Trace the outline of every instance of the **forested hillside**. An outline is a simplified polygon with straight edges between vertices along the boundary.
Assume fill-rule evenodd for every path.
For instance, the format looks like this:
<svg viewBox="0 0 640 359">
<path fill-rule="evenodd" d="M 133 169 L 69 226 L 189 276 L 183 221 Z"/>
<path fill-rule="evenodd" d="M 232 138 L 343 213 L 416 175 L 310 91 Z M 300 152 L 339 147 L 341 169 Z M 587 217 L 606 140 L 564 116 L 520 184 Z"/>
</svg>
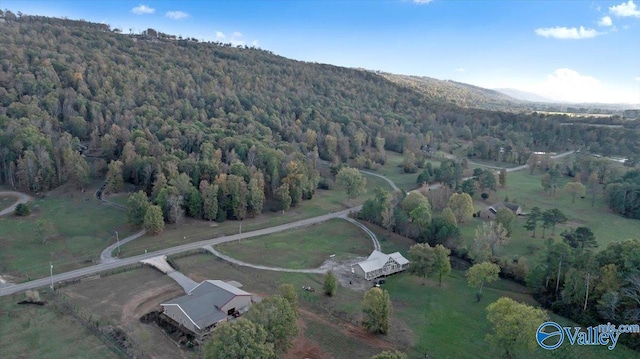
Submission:
<svg viewBox="0 0 640 359">
<path fill-rule="evenodd" d="M 175 39 L 148 29 L 144 35 L 126 35 L 110 30 L 108 25 L 24 15 L 19 17 L 6 11 L 0 23 L 0 184 L 35 192 L 46 191 L 67 182 L 83 188 L 91 175 L 103 179 L 107 171 L 111 190 L 118 190 L 123 180 L 143 187 L 155 201 L 164 188 L 163 198 L 183 197 L 188 214 L 213 219 L 240 218 L 261 212 L 265 199 L 295 205 L 302 200 L 311 198 L 319 180 L 315 157 L 341 163 L 359 156 L 372 163 L 385 161 L 384 150 L 419 152 L 426 142 L 436 149 L 455 138 L 479 142 L 478 156 L 493 156 L 508 148 L 508 160 L 523 162 L 531 151 L 583 147 L 602 154 L 640 153 L 637 132 L 618 128 L 560 126 L 559 120 L 542 115 L 529 115 L 462 108 L 448 101 L 426 98 L 423 94 L 371 72 L 290 60 L 259 49 Z M 220 210 L 204 212 L 196 205 L 203 201 Z M 195 203 L 190 211 L 188 201 Z"/>
</svg>

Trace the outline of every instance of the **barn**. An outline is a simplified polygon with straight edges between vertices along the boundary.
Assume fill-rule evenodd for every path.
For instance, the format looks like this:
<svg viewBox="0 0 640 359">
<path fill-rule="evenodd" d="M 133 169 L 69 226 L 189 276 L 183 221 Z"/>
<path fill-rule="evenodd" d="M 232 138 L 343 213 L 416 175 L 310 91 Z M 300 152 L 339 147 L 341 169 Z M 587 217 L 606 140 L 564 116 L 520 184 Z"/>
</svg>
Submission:
<svg viewBox="0 0 640 359">
<path fill-rule="evenodd" d="M 201 338 L 209 333 L 220 323 L 239 316 L 248 310 L 252 302 L 252 295 L 232 285 L 220 280 L 206 280 L 199 284 L 186 295 L 161 304 L 162 308 L 162 315 L 179 328 L 197 338 Z"/>
</svg>

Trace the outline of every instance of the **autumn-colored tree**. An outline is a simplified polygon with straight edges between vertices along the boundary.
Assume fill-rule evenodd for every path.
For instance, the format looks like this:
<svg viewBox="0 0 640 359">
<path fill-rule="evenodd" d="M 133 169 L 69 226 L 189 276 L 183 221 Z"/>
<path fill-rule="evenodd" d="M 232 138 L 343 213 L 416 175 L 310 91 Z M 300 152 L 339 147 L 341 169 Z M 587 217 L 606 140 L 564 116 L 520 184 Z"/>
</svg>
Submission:
<svg viewBox="0 0 640 359">
<path fill-rule="evenodd" d="M 501 186 L 502 187 L 504 188 L 506 186 L 507 182 L 507 172 L 506 168 L 502 168 L 499 173 L 499 182 Z"/>
<path fill-rule="evenodd" d="M 582 196 L 584 195 L 586 190 L 584 185 L 582 183 L 578 182 L 569 182 L 565 185 L 565 189 L 572 197 L 572 203 L 575 203 L 575 196 L 578 195 Z"/>
<path fill-rule="evenodd" d="M 488 313 L 487 317 L 493 328 L 493 332 L 486 336 L 487 341 L 499 352 L 501 356 L 506 358 L 527 357 L 538 347 L 534 333 L 541 324 L 549 320 L 549 317 L 544 310 L 533 307 L 523 303 L 519 303 L 507 297 L 502 297 L 495 302 L 490 304 L 487 308 Z"/>
<path fill-rule="evenodd" d="M 367 331 L 374 333 L 387 334 L 390 328 L 390 323 L 392 312 L 392 304 L 387 291 L 380 288 L 375 287 L 368 290 L 365 294 L 362 302 L 363 320 L 363 325 Z"/>
<path fill-rule="evenodd" d="M 357 197 L 362 194 L 366 192 L 366 180 L 358 170 L 354 168 L 346 167 L 340 170 L 336 176 L 336 183 L 344 188 L 345 191 L 349 200 Z"/>
<path fill-rule="evenodd" d="M 150 205 L 147 209 L 144 219 L 144 226 L 148 233 L 153 235 L 161 233 L 164 229 L 164 220 L 161 208 L 157 205 Z"/>
<path fill-rule="evenodd" d="M 143 224 L 146 213 L 148 208 L 150 204 L 147 197 L 146 193 L 139 191 L 134 193 L 130 194 L 127 200 L 127 219 L 130 224 L 134 225 L 138 225 Z"/>
<path fill-rule="evenodd" d="M 121 191 L 123 187 L 123 166 L 122 162 L 118 160 L 119 161 L 112 161 L 109 163 L 107 175 L 107 184 L 104 192 L 111 193 L 117 193 Z"/>
<path fill-rule="evenodd" d="M 477 301 L 481 301 L 483 288 L 486 283 L 490 283 L 498 280 L 498 276 L 500 271 L 500 267 L 496 264 L 489 262 L 483 262 L 474 265 L 466 271 L 466 275 L 467 281 L 469 285 L 474 288 L 478 288 Z"/>
<path fill-rule="evenodd" d="M 463 223 L 472 217 L 473 213 L 473 202 L 471 198 L 468 194 L 464 193 L 455 193 L 450 196 L 448 203 L 448 207 L 453 211 L 457 223 Z"/>
<path fill-rule="evenodd" d="M 328 296 L 331 297 L 335 295 L 338 287 L 338 283 L 337 278 L 333 272 L 332 271 L 328 271 L 325 275 L 324 281 L 323 288 L 324 293 Z"/>
<path fill-rule="evenodd" d="M 280 294 L 281 295 L 288 301 L 291 307 L 294 312 L 297 312 L 298 304 L 298 295 L 293 285 L 289 283 L 285 283 L 280 286 L 279 290 Z"/>
<path fill-rule="evenodd" d="M 245 318 L 240 318 L 233 321 L 225 322 L 219 325 L 213 333 L 211 340 L 205 345 L 204 354 L 205 359 L 236 359 L 241 358 L 272 359 L 276 359 L 273 343 L 267 342 L 267 333 L 263 327 Z"/>
<path fill-rule="evenodd" d="M 287 300 L 283 297 L 279 295 L 274 295 L 263 299 L 258 303 L 251 306 L 250 310 L 243 316 L 257 325 L 262 327 L 266 332 L 266 342 L 272 344 L 276 354 L 281 355 L 285 353 L 293 344 L 293 339 L 298 335 L 298 330 L 296 322 L 297 316 Z"/>
</svg>

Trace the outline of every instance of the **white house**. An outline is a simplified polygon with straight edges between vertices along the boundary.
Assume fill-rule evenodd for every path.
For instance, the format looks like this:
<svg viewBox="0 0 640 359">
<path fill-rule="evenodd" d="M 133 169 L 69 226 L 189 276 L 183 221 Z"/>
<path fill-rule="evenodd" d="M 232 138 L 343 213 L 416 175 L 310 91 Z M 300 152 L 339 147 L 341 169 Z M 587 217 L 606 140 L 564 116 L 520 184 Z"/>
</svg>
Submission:
<svg viewBox="0 0 640 359">
<path fill-rule="evenodd" d="M 393 253 L 388 255 L 376 250 L 375 249 L 365 261 L 360 262 L 353 266 L 353 272 L 359 276 L 369 280 L 399 272 L 407 269 L 409 261 L 398 252 Z"/>
<path fill-rule="evenodd" d="M 199 338 L 210 333 L 218 324 L 238 316 L 247 311 L 252 303 L 252 295 L 228 283 L 218 280 L 206 280 L 199 284 L 186 295 L 161 304 L 163 309 L 162 314 L 181 329 L 189 332 Z"/>
</svg>

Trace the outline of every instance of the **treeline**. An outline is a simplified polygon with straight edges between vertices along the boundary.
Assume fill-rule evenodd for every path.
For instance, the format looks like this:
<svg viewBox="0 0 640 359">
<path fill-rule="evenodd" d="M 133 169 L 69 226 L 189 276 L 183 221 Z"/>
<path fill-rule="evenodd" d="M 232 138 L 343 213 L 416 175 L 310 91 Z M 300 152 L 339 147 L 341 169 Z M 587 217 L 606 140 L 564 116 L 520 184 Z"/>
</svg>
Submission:
<svg viewBox="0 0 640 359">
<path fill-rule="evenodd" d="M 637 323 L 640 319 L 640 253 L 640 240 L 636 239 L 612 243 L 597 253 L 571 239 L 580 234 L 580 227 L 570 233 L 563 234 L 563 241 L 549 239 L 529 268 L 526 278 L 527 285 L 532 289 L 537 300 L 544 306 L 559 314 L 570 318 L 584 325 L 597 325 L 602 323 L 629 324 Z M 640 350 L 640 334 L 622 334 L 619 341 L 636 350 Z"/>
<path fill-rule="evenodd" d="M 241 220 L 258 215 L 263 212 L 267 199 L 271 199 L 270 209 L 283 211 L 313 197 L 319 181 L 319 174 L 315 167 L 315 159 L 299 155 L 285 156 L 282 152 L 265 148 L 260 151 L 253 145 L 248 151 L 251 167 L 239 160 L 233 149 L 223 158 L 221 149 L 214 151 L 210 145 L 206 144 L 210 149 L 209 155 L 199 161 L 174 161 L 161 158 L 138 156 L 130 142 L 126 144 L 122 160 L 112 161 L 108 166 L 106 191 L 118 192 L 122 187 L 124 180 L 134 183 L 144 189 L 129 207 L 129 212 L 134 212 L 132 224 L 142 224 L 148 206 L 151 202 L 161 209 L 165 223 L 178 223 L 184 214 L 193 218 L 222 222 L 227 219 Z"/>
<path fill-rule="evenodd" d="M 606 187 L 606 198 L 610 208 L 616 212 L 626 217 L 637 219 L 640 219 L 640 170 L 632 170 L 617 178 L 610 182 Z"/>
<path fill-rule="evenodd" d="M 597 146 L 600 153 L 639 153 L 636 133 L 620 129 L 590 128 L 572 129 L 547 120 L 544 116 L 466 109 L 391 82 L 372 72 L 289 60 L 258 49 L 237 48 L 187 41 L 135 41 L 129 36 L 107 31 L 108 27 L 78 21 L 9 14 L 0 14 L 7 21 L 0 23 L 0 45 L 5 51 L 0 59 L 0 183 L 23 190 L 45 191 L 72 180 L 82 188 L 90 176 L 103 177 L 112 161 L 122 161 L 124 180 L 140 185 L 149 193 L 153 182 L 162 172 L 169 182 L 175 174 L 186 173 L 196 188 L 203 178 L 211 184 L 217 175 L 229 175 L 234 162 L 240 162 L 249 169 L 254 167 L 263 174 L 267 200 L 287 174 L 286 164 L 293 158 L 315 156 L 331 162 L 343 162 L 355 158 L 370 167 L 385 161 L 384 150 L 420 154 L 424 145 L 436 152 L 453 139 L 496 139 L 486 146 L 501 147 L 520 162 L 533 149 L 555 150 L 578 146 Z M 211 159 L 219 149 L 219 165 Z M 493 157 L 498 148 L 480 156 Z M 249 151 L 254 145 L 260 159 Z M 249 177 L 242 175 L 247 186 Z"/>
</svg>

